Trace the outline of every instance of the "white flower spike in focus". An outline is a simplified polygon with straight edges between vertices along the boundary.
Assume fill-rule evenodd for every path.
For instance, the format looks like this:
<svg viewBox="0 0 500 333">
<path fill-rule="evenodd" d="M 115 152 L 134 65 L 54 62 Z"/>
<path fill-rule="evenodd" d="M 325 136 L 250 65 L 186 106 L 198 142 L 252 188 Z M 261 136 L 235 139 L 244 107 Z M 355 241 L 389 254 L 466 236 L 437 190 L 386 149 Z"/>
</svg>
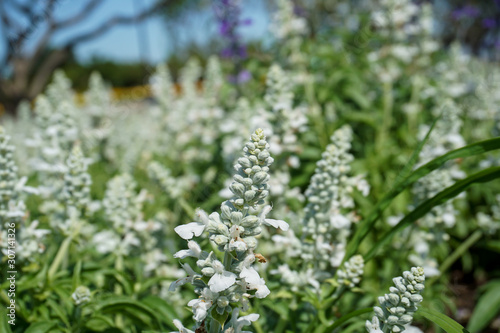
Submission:
<svg viewBox="0 0 500 333">
<path fill-rule="evenodd" d="M 179 226 L 174 229 L 181 238 L 188 240 L 188 249 L 178 251 L 173 257 L 182 259 L 189 257 L 198 258 L 196 264 L 201 274 L 196 273 L 187 263 L 183 266 L 189 276 L 173 282 L 169 290 L 174 290 L 179 286 L 189 282 L 193 284 L 199 297 L 190 301 L 188 305 L 192 307 L 193 317 L 199 326 L 204 325 L 212 332 L 221 332 L 220 328 L 224 327 L 224 332 L 242 332 L 243 327 L 258 319 L 258 315 L 254 314 L 238 318 L 239 310 L 248 311 L 248 298 L 265 298 L 270 292 L 263 279 L 252 265 L 255 261 L 254 249 L 258 246 L 256 237 L 261 233 L 262 225 L 268 225 L 288 231 L 288 224 L 284 221 L 265 218 L 271 210 L 271 205 L 265 205 L 259 215 L 256 210 L 264 204 L 269 192 L 269 166 L 274 162 L 269 152 L 269 147 L 262 129 L 257 129 L 243 149 L 245 155 L 239 158 L 234 167 L 236 171 L 229 189 L 234 194 L 232 198 L 222 203 L 220 214 L 215 212 L 209 215 L 200 209 L 196 212 L 199 222 L 192 222 Z M 215 253 L 203 251 L 196 241 L 191 239 L 201 236 L 204 231 L 208 232 L 209 238 L 223 254 L 224 260 L 220 261 Z M 187 332 L 180 322 L 175 322 L 181 332 Z M 214 310 L 219 315 L 218 319 L 210 318 Z M 232 314 L 230 321 L 218 321 Z"/>
</svg>

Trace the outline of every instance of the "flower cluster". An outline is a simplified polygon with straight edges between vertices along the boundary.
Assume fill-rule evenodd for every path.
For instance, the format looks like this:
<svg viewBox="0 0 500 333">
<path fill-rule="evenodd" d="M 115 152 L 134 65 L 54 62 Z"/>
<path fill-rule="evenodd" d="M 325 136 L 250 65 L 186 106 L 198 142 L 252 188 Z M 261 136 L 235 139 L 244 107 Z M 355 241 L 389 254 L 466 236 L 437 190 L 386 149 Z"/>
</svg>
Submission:
<svg viewBox="0 0 500 333">
<path fill-rule="evenodd" d="M 283 57 L 292 66 L 296 68 L 304 64 L 306 59 L 305 56 L 301 50 L 301 46 L 303 41 L 303 36 L 307 34 L 308 30 L 308 26 L 305 18 L 296 15 L 293 2 L 289 0 L 277 0 L 277 10 L 273 16 L 270 28 L 271 33 L 279 40 L 281 40 Z"/>
<path fill-rule="evenodd" d="M 366 196 L 369 191 L 369 186 L 364 178 L 349 176 L 351 169 L 350 164 L 354 158 L 349 152 L 351 147 L 352 131 L 350 127 L 344 126 L 335 132 L 331 139 L 332 143 L 326 149 L 321 160 L 317 162 L 317 166 L 308 188 L 305 192 L 308 202 L 304 210 L 305 214 L 303 221 L 303 234 L 306 240 L 301 256 L 306 261 L 313 262 L 315 267 L 319 271 L 331 271 L 330 267 L 338 267 L 344 257 L 347 238 L 350 232 L 351 224 L 358 220 L 353 210 L 346 215 L 346 210 L 351 210 L 355 207 L 351 194 L 354 189 L 358 189 Z"/>
<path fill-rule="evenodd" d="M 235 166 L 236 173 L 230 188 L 234 195 L 231 199 L 221 203 L 221 215 L 215 212 L 209 215 L 201 210 L 197 212 L 200 222 L 192 222 L 175 228 L 176 233 L 184 239 L 188 240 L 188 249 L 177 252 L 174 257 L 180 258 L 193 257 L 197 259 L 196 265 L 201 270 L 201 274 L 195 273 L 187 263 L 183 265 L 189 276 L 179 280 L 172 284 L 172 289 L 187 282 L 193 283 L 196 291 L 200 296 L 187 304 L 192 307 L 195 320 L 199 323 L 203 322 L 213 307 L 220 316 L 230 312 L 237 316 L 236 308 L 241 307 L 245 312 L 248 308 L 248 298 L 254 297 L 261 298 L 265 297 L 270 293 L 264 281 L 252 265 L 256 259 L 254 252 L 258 240 L 254 237 L 261 233 L 262 225 L 269 225 L 283 229 L 288 229 L 287 222 L 265 218 L 272 208 L 266 205 L 258 216 L 255 212 L 256 208 L 265 204 L 265 199 L 269 194 L 269 166 L 274 162 L 269 153 L 269 147 L 262 129 L 257 129 L 244 148 L 244 156 L 239 158 Z M 209 252 L 203 251 L 199 245 L 191 238 L 200 236 L 206 230 L 210 239 L 224 254 L 224 260 L 220 261 L 213 251 Z M 235 332 L 242 331 L 236 323 L 232 323 Z M 241 304 L 233 308 L 235 302 Z M 209 325 L 215 325 L 212 321 Z"/>
<path fill-rule="evenodd" d="M 13 159 L 14 146 L 10 145 L 10 138 L 5 132 L 2 126 L 0 129 L 0 232 L 0 247 L 4 255 L 8 255 L 8 248 L 14 248 L 16 251 L 16 256 L 22 260 L 36 261 L 36 253 L 42 253 L 45 249 L 43 242 L 44 237 L 51 231 L 38 228 L 38 221 L 32 221 L 29 225 L 26 219 L 26 208 L 24 202 L 20 197 L 22 191 L 36 193 L 35 189 L 23 186 L 26 179 L 19 179 L 16 163 Z M 7 229 L 17 229 L 15 238 L 8 237 Z"/>
<path fill-rule="evenodd" d="M 413 319 L 413 315 L 417 310 L 418 305 L 422 302 L 423 298 L 420 294 L 424 288 L 425 277 L 423 268 L 419 267 L 414 267 L 409 271 L 404 271 L 402 277 L 397 277 L 393 279 L 394 287 L 390 287 L 390 293 L 379 298 L 380 307 L 374 307 L 375 316 L 371 322 L 367 320 L 366 327 L 368 332 L 376 333 L 387 332 L 404 332 L 405 326 L 411 323 Z"/>
<path fill-rule="evenodd" d="M 186 188 L 186 182 L 183 182 L 183 179 L 176 178 L 171 175 L 171 171 L 163 166 L 162 164 L 156 161 L 152 161 L 147 167 L 148 175 L 150 179 L 156 182 L 166 194 L 167 192 L 170 198 L 177 198 L 182 195 Z"/>
<path fill-rule="evenodd" d="M 362 255 L 355 255 L 349 259 L 337 273 L 337 282 L 341 285 L 345 285 L 350 288 L 354 287 L 360 283 L 364 268 L 364 261 Z"/>
<path fill-rule="evenodd" d="M 67 162 L 67 171 L 64 176 L 64 186 L 61 195 L 66 204 L 79 210 L 85 209 L 90 204 L 90 190 L 91 180 L 90 176 L 87 172 L 87 163 L 79 145 L 75 145 L 72 150 Z"/>
<path fill-rule="evenodd" d="M 142 211 L 142 206 L 147 194 L 144 190 L 136 195 L 135 189 L 137 185 L 133 178 L 128 174 L 122 174 L 115 177 L 108 182 L 103 205 L 107 219 L 112 223 L 112 228 L 100 232 L 94 235 L 93 242 L 96 246 L 97 251 L 101 253 L 107 253 L 112 252 L 118 256 L 129 255 L 133 247 L 139 247 L 142 243 L 154 248 L 155 243 L 151 233 L 160 229 L 161 227 L 159 223 L 154 221 L 144 221 Z M 143 236 L 146 236 L 147 240 L 145 241 Z"/>
<path fill-rule="evenodd" d="M 13 221 L 18 221 L 20 216 L 24 215 L 24 211 L 23 204 L 17 200 L 18 195 L 18 191 L 17 189 L 19 180 L 17 173 L 17 166 L 13 159 L 13 154 L 14 148 L 10 143 L 10 137 L 5 133 L 4 129 L 0 127 L 0 208 L 0 226 L 3 228 L 5 224 L 9 223 Z M 19 213 L 12 212 L 13 209 Z"/>
</svg>

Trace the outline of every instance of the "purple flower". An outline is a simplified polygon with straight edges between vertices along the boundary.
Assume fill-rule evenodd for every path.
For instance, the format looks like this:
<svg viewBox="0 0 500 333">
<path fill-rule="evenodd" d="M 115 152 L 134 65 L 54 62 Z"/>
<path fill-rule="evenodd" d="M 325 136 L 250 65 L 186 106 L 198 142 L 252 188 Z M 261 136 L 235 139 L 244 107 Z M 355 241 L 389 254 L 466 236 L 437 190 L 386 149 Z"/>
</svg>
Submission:
<svg viewBox="0 0 500 333">
<path fill-rule="evenodd" d="M 229 76 L 228 79 L 231 83 L 238 84 L 242 84 L 251 80 L 252 76 L 250 72 L 246 70 L 241 70 L 236 76 L 232 75 Z"/>
<path fill-rule="evenodd" d="M 496 20 L 493 18 L 486 18 L 482 20 L 482 24 L 484 28 L 489 29 L 495 28 L 496 26 Z"/>
<path fill-rule="evenodd" d="M 244 83 L 248 81 L 252 78 L 252 76 L 250 72 L 246 70 L 243 70 L 238 73 L 237 80 L 238 83 Z"/>
<path fill-rule="evenodd" d="M 221 52 L 221 56 L 232 60 L 235 65 L 235 70 L 239 74 L 235 74 L 230 80 L 237 84 L 247 81 L 245 74 L 242 80 L 240 76 L 242 72 L 242 63 L 247 57 L 247 50 L 238 32 L 238 28 L 241 26 L 247 26 L 252 23 L 251 19 L 240 19 L 241 9 L 239 4 L 240 0 L 214 0 L 214 9 L 216 17 L 218 21 L 219 29 L 219 33 L 223 40 L 225 46 Z"/>
<path fill-rule="evenodd" d="M 452 12 L 452 17 L 456 20 L 460 20 L 466 18 L 475 18 L 480 15 L 480 11 L 478 7 L 471 5 L 466 5 L 466 6 L 456 9 Z"/>
</svg>

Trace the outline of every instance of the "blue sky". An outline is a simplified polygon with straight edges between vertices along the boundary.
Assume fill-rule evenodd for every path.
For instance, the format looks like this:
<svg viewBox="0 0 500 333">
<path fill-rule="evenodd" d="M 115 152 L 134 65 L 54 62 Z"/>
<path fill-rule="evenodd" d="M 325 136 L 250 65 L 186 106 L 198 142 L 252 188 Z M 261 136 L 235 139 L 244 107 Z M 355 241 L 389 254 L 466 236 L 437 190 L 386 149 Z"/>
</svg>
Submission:
<svg viewBox="0 0 500 333">
<path fill-rule="evenodd" d="M 202 11 L 190 13 L 180 22 L 173 27 L 165 24 L 165 20 L 158 17 L 152 18 L 138 25 L 116 26 L 104 34 L 90 41 L 81 44 L 74 50 L 79 61 L 86 62 L 96 56 L 102 57 L 121 62 L 133 62 L 144 58 L 149 62 L 154 64 L 166 59 L 167 56 L 192 42 L 202 45 L 215 34 L 217 29 L 212 10 L 210 7 Z M 64 43 L 68 38 L 92 29 L 115 15 L 131 15 L 153 4 L 155 0 L 102 0 L 102 2 L 92 15 L 84 21 L 55 35 L 53 39 L 54 44 Z M 239 30 L 243 37 L 248 40 L 268 38 L 269 15 L 264 0 L 242 0 L 242 18 L 252 18 L 252 25 L 243 27 Z M 83 8 L 87 1 L 65 0 L 58 0 L 54 14 L 57 20 L 73 16 Z M 28 47 L 33 47 L 35 41 L 43 34 L 44 23 L 40 23 L 35 28 L 27 43 Z M 0 45 L 0 55 L 5 51 L 5 45 Z"/>
</svg>

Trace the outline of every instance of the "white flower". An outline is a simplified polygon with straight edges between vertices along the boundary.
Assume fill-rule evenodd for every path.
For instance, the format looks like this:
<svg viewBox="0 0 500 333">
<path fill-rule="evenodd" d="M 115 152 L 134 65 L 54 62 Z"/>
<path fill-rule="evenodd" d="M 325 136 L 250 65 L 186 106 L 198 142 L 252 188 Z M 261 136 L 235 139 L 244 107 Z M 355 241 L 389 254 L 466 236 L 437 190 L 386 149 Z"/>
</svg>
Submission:
<svg viewBox="0 0 500 333">
<path fill-rule="evenodd" d="M 262 211 L 259 216 L 259 219 L 262 224 L 271 226 L 275 228 L 279 228 L 283 230 L 283 231 L 287 231 L 289 228 L 289 226 L 287 222 L 280 220 L 271 219 L 267 219 L 266 216 L 272 209 L 272 208 L 269 204 L 262 209 Z"/>
<path fill-rule="evenodd" d="M 231 320 L 231 325 L 234 329 L 234 333 L 245 333 L 247 332 L 241 330 L 243 326 L 247 326 L 251 324 L 251 322 L 258 320 L 259 316 L 259 314 L 252 314 L 238 318 L 239 313 L 240 309 L 239 308 L 235 308 L 232 315 Z"/>
<path fill-rule="evenodd" d="M 250 284 L 250 283 L 255 284 L 260 282 L 260 276 L 256 270 L 252 267 L 246 268 L 248 267 L 244 267 L 241 271 L 240 276 L 241 279 L 245 279 L 246 282 Z"/>
<path fill-rule="evenodd" d="M 182 238 L 188 240 L 194 237 L 195 236 L 197 237 L 201 235 L 205 228 L 205 224 L 198 222 L 192 222 L 187 224 L 178 226 L 173 230 Z"/>
<path fill-rule="evenodd" d="M 202 252 L 201 248 L 200 247 L 196 242 L 191 240 L 192 241 L 188 241 L 188 250 L 181 250 L 177 252 L 174 254 L 174 258 L 178 258 L 183 259 L 189 256 L 192 257 L 199 258 Z"/>
<path fill-rule="evenodd" d="M 172 332 L 169 333 L 195 333 L 195 332 L 184 327 L 182 323 L 177 319 L 174 319 L 173 322 L 175 327 L 178 328 L 178 331 Z"/>
<path fill-rule="evenodd" d="M 119 236 L 114 232 L 110 230 L 104 230 L 94 235 L 92 242 L 95 244 L 96 250 L 100 253 L 104 254 L 109 253 L 116 249 L 120 243 Z"/>
<path fill-rule="evenodd" d="M 383 333 L 383 332 L 380 328 L 380 324 L 379 319 L 375 316 L 374 316 L 371 322 L 367 320 L 365 325 L 368 332 L 371 333 Z"/>
<path fill-rule="evenodd" d="M 351 223 L 349 219 L 344 216 L 340 214 L 335 214 L 330 217 L 330 222 L 333 227 L 337 229 L 350 228 Z"/>
<path fill-rule="evenodd" d="M 211 277 L 208 283 L 211 291 L 216 292 L 220 292 L 229 288 L 236 283 L 236 274 L 224 270 L 223 264 L 219 260 L 214 260 L 211 267 L 215 270 L 215 274 Z"/>
<path fill-rule="evenodd" d="M 208 310 L 212 306 L 212 302 L 208 302 L 203 299 L 199 298 L 200 299 L 194 299 L 189 302 L 188 301 L 188 306 L 191 306 L 193 310 L 194 314 L 193 318 L 198 322 L 202 321 L 206 318 Z"/>
</svg>

